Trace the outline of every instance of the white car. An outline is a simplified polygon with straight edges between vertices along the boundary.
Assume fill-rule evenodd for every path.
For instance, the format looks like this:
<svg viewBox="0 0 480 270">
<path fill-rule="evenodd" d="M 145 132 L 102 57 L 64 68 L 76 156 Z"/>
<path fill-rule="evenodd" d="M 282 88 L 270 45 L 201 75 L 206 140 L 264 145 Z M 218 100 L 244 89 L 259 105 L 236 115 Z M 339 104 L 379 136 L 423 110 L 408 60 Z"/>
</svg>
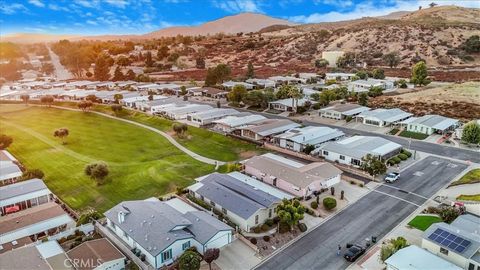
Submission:
<svg viewBox="0 0 480 270">
<path fill-rule="evenodd" d="M 385 182 L 390 183 L 394 182 L 399 179 L 400 175 L 400 173 L 392 172 L 390 173 L 388 173 L 385 177 L 385 179 L 384 177 Z"/>
</svg>

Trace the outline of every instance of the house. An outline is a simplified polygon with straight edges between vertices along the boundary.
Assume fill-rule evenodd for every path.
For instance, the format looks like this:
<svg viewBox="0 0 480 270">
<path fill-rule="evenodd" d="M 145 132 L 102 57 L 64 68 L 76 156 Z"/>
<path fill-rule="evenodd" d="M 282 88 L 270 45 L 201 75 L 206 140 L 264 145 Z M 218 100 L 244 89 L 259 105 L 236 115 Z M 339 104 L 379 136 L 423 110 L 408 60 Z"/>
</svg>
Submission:
<svg viewBox="0 0 480 270">
<path fill-rule="evenodd" d="M 307 80 L 303 78 L 299 78 L 291 76 L 271 76 L 273 77 L 269 77 L 268 80 L 273 81 L 277 84 L 295 84 L 306 83 Z"/>
<path fill-rule="evenodd" d="M 320 78 L 320 75 L 316 73 L 300 73 L 298 74 L 299 78 L 307 80 L 315 80 Z"/>
<path fill-rule="evenodd" d="M 334 119 L 341 120 L 345 119 L 348 117 L 353 117 L 363 112 L 370 110 L 370 108 L 356 104 L 348 103 L 344 104 L 338 104 L 328 107 L 321 109 L 320 110 L 319 114 L 321 117 Z"/>
<path fill-rule="evenodd" d="M 364 92 L 368 92 L 372 87 L 378 87 L 384 90 L 390 90 L 394 88 L 394 81 L 389 80 L 385 80 L 368 78 L 367 80 L 358 80 L 348 83 L 348 90 L 351 91 L 358 93 Z"/>
<path fill-rule="evenodd" d="M 186 89 L 188 94 L 192 96 L 203 96 L 204 94 L 204 89 L 201 87 L 191 87 Z"/>
<path fill-rule="evenodd" d="M 125 269 L 125 261 L 126 257 L 112 244 L 105 238 L 98 239 L 87 241 L 66 252 L 67 255 L 75 269 L 90 270 L 120 270 Z"/>
<path fill-rule="evenodd" d="M 226 89 L 233 89 L 234 86 L 239 85 L 243 86 L 248 90 L 250 90 L 254 88 L 254 85 L 249 83 L 243 82 L 228 81 L 223 83 L 222 82 L 222 86 Z"/>
<path fill-rule="evenodd" d="M 272 109 L 280 111 L 287 111 L 291 112 L 296 111 L 296 107 L 301 107 L 305 105 L 308 101 L 311 105 L 313 102 L 308 99 L 304 98 L 298 99 L 299 100 L 294 100 L 291 98 L 286 98 L 288 99 L 283 99 L 270 102 L 269 103 L 269 109 Z"/>
<path fill-rule="evenodd" d="M 245 114 L 241 114 L 229 116 L 226 117 L 221 119 L 215 120 L 213 122 L 215 125 L 215 129 L 225 132 L 230 132 L 234 130 L 247 125 L 253 122 L 261 121 L 267 119 L 263 116 L 254 114 L 247 113 Z"/>
<path fill-rule="evenodd" d="M 246 126 L 242 127 L 232 133 L 237 135 L 251 140 L 258 141 L 269 139 L 273 136 L 294 128 L 300 127 L 301 125 L 290 120 L 284 119 L 267 119 L 253 122 Z"/>
<path fill-rule="evenodd" d="M 55 269 L 74 270 L 62 247 L 55 241 L 50 241 L 39 244 L 18 247 L 14 249 L 4 250 L 0 250 L 0 269 L 14 269 L 18 270 L 37 269 L 44 269 L 46 270 Z M 77 268 L 77 270 L 84 269 L 86 268 Z"/>
<path fill-rule="evenodd" d="M 411 117 L 412 121 L 407 124 L 407 131 L 426 134 L 430 135 L 434 133 L 443 134 L 449 131 L 452 131 L 461 124 L 459 120 L 446 117 L 439 115 L 425 115 L 420 117 Z"/>
<path fill-rule="evenodd" d="M 356 75 L 353 73 L 326 73 L 325 76 L 325 80 L 327 81 L 332 80 L 336 80 L 345 81 L 350 80 Z"/>
<path fill-rule="evenodd" d="M 14 213 L 3 216 L 0 217 L 0 245 L 14 243 L 20 239 L 29 238 L 33 241 L 52 235 L 54 235 L 59 232 L 75 227 L 76 223 L 70 216 L 70 215 L 63 210 L 61 206 L 54 202 L 48 202 L 43 204 Z"/>
<path fill-rule="evenodd" d="M 247 176 L 242 176 L 239 172 L 227 174 L 213 173 L 196 180 L 200 180 L 188 188 L 189 192 L 195 197 L 204 201 L 216 209 L 220 211 L 241 229 L 248 232 L 255 227 L 263 224 L 267 219 L 271 219 L 275 217 L 275 209 L 281 202 L 283 198 L 291 198 L 293 197 Z"/>
<path fill-rule="evenodd" d="M 357 115 L 356 118 L 362 120 L 363 124 L 376 126 L 381 127 L 387 126 L 394 125 L 411 117 L 413 114 L 409 113 L 397 108 L 391 109 L 386 109 L 380 108 L 373 110 L 369 111 L 365 111 Z"/>
<path fill-rule="evenodd" d="M 260 86 L 260 88 L 273 88 L 276 86 L 275 81 L 270 80 L 266 79 L 262 79 L 250 78 L 252 79 L 247 79 L 246 82 L 252 84 L 256 86 Z"/>
<path fill-rule="evenodd" d="M 229 92 L 221 89 L 210 87 L 202 87 L 204 96 L 217 99 L 224 98 L 227 96 L 228 93 Z"/>
<path fill-rule="evenodd" d="M 451 224 L 443 223 L 434 223 L 425 231 L 422 237 L 422 247 L 432 253 L 466 270 L 475 269 L 480 269 L 480 217 L 469 214 L 459 215 Z"/>
<path fill-rule="evenodd" d="M 322 54 L 322 58 L 328 61 L 328 67 L 337 67 L 337 59 L 344 55 L 344 52 L 342 51 L 323 51 Z"/>
<path fill-rule="evenodd" d="M 282 134 L 274 135 L 274 143 L 283 148 L 291 150 L 297 152 L 303 152 L 309 146 L 314 146 L 312 147 L 317 148 L 321 145 L 327 142 L 337 140 L 345 136 L 345 135 L 342 131 L 328 127 L 306 126 L 307 127 L 296 128 L 289 130 Z"/>
<path fill-rule="evenodd" d="M 0 187 L 0 211 L 2 216 L 6 215 L 26 209 L 47 203 L 53 201 L 53 194 L 47 187 L 41 179 L 32 179 L 20 182 Z"/>
<path fill-rule="evenodd" d="M 401 152 L 402 148 L 400 144 L 395 143 L 381 137 L 371 136 L 354 136 L 339 141 L 326 143 L 319 148 L 316 152 L 327 160 L 357 167 L 361 166 L 362 162 L 362 158 L 369 154 L 382 159 L 387 159 Z"/>
<path fill-rule="evenodd" d="M 187 120 L 194 124 L 198 125 L 199 126 L 204 126 L 212 124 L 216 120 L 218 120 L 228 116 L 236 115 L 240 114 L 237 110 L 225 108 L 214 108 L 209 110 L 200 112 L 192 113 L 188 115 L 187 116 Z"/>
<path fill-rule="evenodd" d="M 301 163 L 273 154 L 268 153 L 260 156 L 256 156 L 251 158 L 244 163 L 244 169 L 245 173 L 287 192 L 296 196 L 306 197 L 311 195 L 316 191 L 328 188 L 339 183 L 341 178 L 342 171 L 331 164 L 324 162 L 316 162 L 308 164 Z"/>
<path fill-rule="evenodd" d="M 14 182 L 20 179 L 21 178 L 23 173 L 18 164 L 19 164 L 16 158 L 12 155 L 6 150 L 1 150 L 0 153 L 0 184 L 5 184 Z"/>
<path fill-rule="evenodd" d="M 169 107 L 174 107 L 189 104 L 188 102 L 177 99 L 179 98 L 173 97 L 169 97 L 169 98 L 154 100 L 139 104 L 139 109 L 150 112 L 151 114 L 155 114 L 160 113 L 161 109 Z"/>
<path fill-rule="evenodd" d="M 436 270 L 461 270 L 463 269 L 431 253 L 430 252 L 415 245 L 411 245 L 401 249 L 396 252 L 387 259 L 384 263 L 387 265 L 386 270 L 416 270 L 420 269 L 429 270 L 427 269 Z"/>
<path fill-rule="evenodd" d="M 125 201 L 116 205 L 105 213 L 107 227 L 121 239 L 126 246 L 145 257 L 145 261 L 156 269 L 170 264 L 182 254 L 187 249 L 191 247 L 196 247 L 197 251 L 203 254 L 208 248 L 220 248 L 230 243 L 233 239 L 232 232 L 232 228 L 217 219 L 209 214 L 202 211 L 190 211 L 183 213 L 170 205 L 158 200 L 132 201 Z"/>
<path fill-rule="evenodd" d="M 212 107 L 208 105 L 192 104 L 186 104 L 184 105 L 177 105 L 174 107 L 165 107 L 158 110 L 158 113 L 167 118 L 175 120 L 187 119 L 187 116 L 190 114 L 207 111 L 209 111 L 213 109 Z"/>
<path fill-rule="evenodd" d="M 138 96 L 129 97 L 125 98 L 125 96 L 121 101 L 120 99 L 120 104 L 124 105 L 125 106 L 133 108 L 137 108 L 138 107 L 140 103 L 142 103 L 153 100 L 159 100 L 168 98 L 166 96 L 158 95 L 142 96 L 138 95 Z"/>
<path fill-rule="evenodd" d="M 460 139 L 462 138 L 463 134 L 463 132 L 465 125 L 472 123 L 477 124 L 475 125 L 480 125 L 480 119 L 476 119 L 478 120 L 473 120 L 466 124 L 462 126 L 455 129 L 455 138 Z"/>
</svg>

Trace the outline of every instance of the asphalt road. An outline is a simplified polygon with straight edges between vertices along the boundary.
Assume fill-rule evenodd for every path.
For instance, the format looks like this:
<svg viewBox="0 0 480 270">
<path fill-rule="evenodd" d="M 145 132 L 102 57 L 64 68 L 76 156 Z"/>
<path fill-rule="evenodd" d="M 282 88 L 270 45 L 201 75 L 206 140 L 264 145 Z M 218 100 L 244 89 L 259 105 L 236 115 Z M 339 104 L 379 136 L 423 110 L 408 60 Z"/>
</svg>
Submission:
<svg viewBox="0 0 480 270">
<path fill-rule="evenodd" d="M 422 204 L 456 176 L 466 169 L 467 165 L 440 158 L 430 156 L 414 164 L 401 172 L 401 179 L 394 183 L 380 186 L 315 229 L 285 249 L 256 267 L 256 269 L 274 270 L 291 269 L 345 269 L 350 264 L 340 256 L 335 255 L 339 244 L 344 246 L 348 243 L 354 243 L 365 244 L 365 239 L 375 236 L 379 239 L 384 236 Z"/>
</svg>

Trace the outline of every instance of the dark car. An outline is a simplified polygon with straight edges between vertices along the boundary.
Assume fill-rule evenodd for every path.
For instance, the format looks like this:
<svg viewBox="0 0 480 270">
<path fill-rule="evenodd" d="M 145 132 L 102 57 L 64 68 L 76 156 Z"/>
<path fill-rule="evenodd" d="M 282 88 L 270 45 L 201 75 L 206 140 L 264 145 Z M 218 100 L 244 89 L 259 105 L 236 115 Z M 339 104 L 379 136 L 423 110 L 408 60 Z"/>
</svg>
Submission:
<svg viewBox="0 0 480 270">
<path fill-rule="evenodd" d="M 358 245 L 353 245 L 345 252 L 344 257 L 347 261 L 353 262 L 359 257 L 365 253 L 365 249 L 362 246 Z"/>
</svg>

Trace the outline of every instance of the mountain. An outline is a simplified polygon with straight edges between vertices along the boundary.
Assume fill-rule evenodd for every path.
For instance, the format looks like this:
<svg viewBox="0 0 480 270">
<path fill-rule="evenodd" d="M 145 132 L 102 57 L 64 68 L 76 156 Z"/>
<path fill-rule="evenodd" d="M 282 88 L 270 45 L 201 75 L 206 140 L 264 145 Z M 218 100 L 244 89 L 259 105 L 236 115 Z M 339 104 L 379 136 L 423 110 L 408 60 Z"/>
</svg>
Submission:
<svg viewBox="0 0 480 270">
<path fill-rule="evenodd" d="M 48 34 L 26 33 L 16 33 L 18 34 L 13 34 L 2 36 L 1 37 L 1 42 L 26 43 L 51 42 L 54 42 L 63 39 L 74 39 L 80 37 L 77 35 L 60 35 Z"/>
</svg>

